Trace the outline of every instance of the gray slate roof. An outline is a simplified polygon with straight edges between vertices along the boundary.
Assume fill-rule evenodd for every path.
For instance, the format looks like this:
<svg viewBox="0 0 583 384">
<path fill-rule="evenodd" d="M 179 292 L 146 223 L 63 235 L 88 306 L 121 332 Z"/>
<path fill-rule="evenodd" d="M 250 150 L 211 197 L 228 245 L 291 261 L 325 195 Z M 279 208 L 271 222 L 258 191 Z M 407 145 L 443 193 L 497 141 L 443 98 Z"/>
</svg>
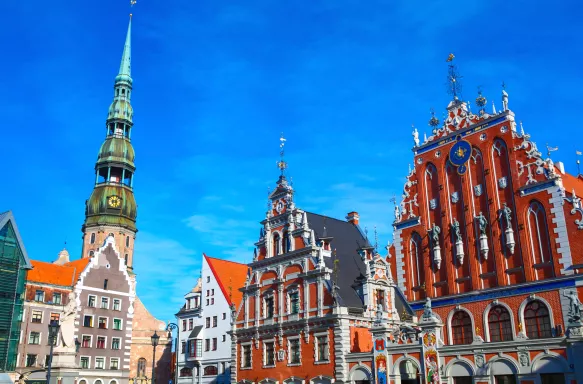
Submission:
<svg viewBox="0 0 583 384">
<path fill-rule="evenodd" d="M 343 306 L 362 309 L 364 304 L 353 287 L 358 278 L 364 278 L 366 271 L 366 267 L 357 251 L 360 248 L 369 244 L 363 235 L 359 227 L 351 223 L 329 217 L 307 212 L 308 223 L 310 228 L 314 230 L 316 239 L 323 236 L 324 232 L 324 227 L 326 227 L 326 237 L 332 237 L 331 248 L 336 250 L 336 256 L 339 261 L 338 281 L 340 300 L 340 305 Z M 325 258 L 326 267 L 334 270 L 334 256 Z"/>
</svg>

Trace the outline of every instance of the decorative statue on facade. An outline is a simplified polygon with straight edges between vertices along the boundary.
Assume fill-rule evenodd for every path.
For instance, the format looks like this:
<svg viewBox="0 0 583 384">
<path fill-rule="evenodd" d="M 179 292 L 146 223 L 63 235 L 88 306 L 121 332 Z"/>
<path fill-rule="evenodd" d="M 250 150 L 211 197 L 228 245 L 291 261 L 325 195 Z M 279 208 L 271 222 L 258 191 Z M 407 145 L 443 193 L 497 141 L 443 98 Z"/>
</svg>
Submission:
<svg viewBox="0 0 583 384">
<path fill-rule="evenodd" d="M 416 128 L 415 127 L 412 133 L 415 146 L 416 147 L 420 146 L 419 145 L 419 134 Z"/>
<path fill-rule="evenodd" d="M 432 312 L 431 299 L 427 297 L 423 307 L 424 309 L 422 316 L 422 321 L 425 321 L 436 320 L 436 317 L 433 311 Z"/>
<path fill-rule="evenodd" d="M 581 315 L 583 305 L 579 299 L 578 295 L 576 291 L 571 291 L 562 294 L 570 300 L 569 306 L 568 319 L 569 323 L 579 325 L 583 325 L 582 314 Z"/>
<path fill-rule="evenodd" d="M 395 205 L 394 211 L 395 217 L 395 221 L 397 222 L 401 221 L 401 213 L 398 205 Z"/>
<path fill-rule="evenodd" d="M 441 252 L 439 241 L 439 235 L 441 231 L 440 227 L 433 223 L 431 228 L 428 232 L 429 237 L 431 246 L 433 250 L 433 260 L 435 265 L 437 269 L 440 269 L 442 257 L 441 259 Z"/>
<path fill-rule="evenodd" d="M 506 245 L 511 253 L 509 254 L 514 254 L 515 244 L 514 235 L 511 223 L 512 215 L 512 211 L 507 205 L 507 203 L 503 203 L 503 207 L 501 211 L 502 215 L 506 222 L 505 237 L 506 241 Z"/>
<path fill-rule="evenodd" d="M 452 224 L 452 229 L 455 237 L 455 241 L 456 255 L 458 260 L 460 264 L 463 264 L 465 254 L 464 253 L 463 244 L 460 227 L 460 224 L 456 218 L 454 218 L 454 220 Z"/>
<path fill-rule="evenodd" d="M 477 221 L 480 233 L 479 241 L 480 243 L 480 252 L 483 258 L 487 260 L 489 250 L 488 241 L 486 230 L 488 223 L 486 218 L 481 211 L 478 216 L 474 217 Z"/>
</svg>

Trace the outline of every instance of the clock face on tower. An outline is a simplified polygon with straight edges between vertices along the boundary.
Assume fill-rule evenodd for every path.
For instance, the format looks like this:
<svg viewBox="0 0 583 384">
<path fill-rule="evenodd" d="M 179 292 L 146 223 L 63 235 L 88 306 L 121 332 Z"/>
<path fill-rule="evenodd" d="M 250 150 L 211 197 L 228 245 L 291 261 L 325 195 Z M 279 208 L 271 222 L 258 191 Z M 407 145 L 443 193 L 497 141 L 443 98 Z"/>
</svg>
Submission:
<svg viewBox="0 0 583 384">
<path fill-rule="evenodd" d="M 277 202 L 276 206 L 276 210 L 279 214 L 280 213 L 282 212 L 284 208 L 284 204 L 281 200 Z"/>
<path fill-rule="evenodd" d="M 110 196 L 108 199 L 108 206 L 112 208 L 119 208 L 121 205 L 121 198 L 117 196 L 113 195 L 115 196 Z"/>
</svg>

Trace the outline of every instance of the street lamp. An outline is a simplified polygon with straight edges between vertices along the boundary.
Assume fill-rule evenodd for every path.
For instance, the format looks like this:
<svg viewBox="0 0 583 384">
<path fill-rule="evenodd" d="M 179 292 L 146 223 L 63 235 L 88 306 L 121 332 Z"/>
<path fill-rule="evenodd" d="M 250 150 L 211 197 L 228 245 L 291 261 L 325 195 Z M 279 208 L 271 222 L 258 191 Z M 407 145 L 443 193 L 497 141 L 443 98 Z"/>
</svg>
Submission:
<svg viewBox="0 0 583 384">
<path fill-rule="evenodd" d="M 51 373 L 51 369 L 53 354 L 53 348 L 57 337 L 59 332 L 60 326 L 58 322 L 59 321 L 51 321 L 49 324 L 48 328 L 49 334 L 50 352 L 47 370 L 47 384 L 50 384 Z"/>
<path fill-rule="evenodd" d="M 158 336 L 156 330 L 155 332 L 151 337 L 151 341 L 153 348 L 153 353 L 152 372 L 152 384 L 155 384 L 156 377 L 155 376 L 155 361 L 156 351 L 156 347 L 158 344 L 160 336 L 159 335 Z M 51 383 L 46 383 L 49 384 Z"/>
<path fill-rule="evenodd" d="M 167 328 L 166 326 L 166 331 L 168 331 L 168 338 L 172 339 L 171 338 L 172 336 L 172 332 L 175 328 L 177 331 L 177 335 L 175 343 L 175 373 L 174 377 L 173 384 L 177 384 L 178 382 L 178 364 L 179 342 L 179 328 L 177 324 L 173 323 L 168 323 Z"/>
</svg>

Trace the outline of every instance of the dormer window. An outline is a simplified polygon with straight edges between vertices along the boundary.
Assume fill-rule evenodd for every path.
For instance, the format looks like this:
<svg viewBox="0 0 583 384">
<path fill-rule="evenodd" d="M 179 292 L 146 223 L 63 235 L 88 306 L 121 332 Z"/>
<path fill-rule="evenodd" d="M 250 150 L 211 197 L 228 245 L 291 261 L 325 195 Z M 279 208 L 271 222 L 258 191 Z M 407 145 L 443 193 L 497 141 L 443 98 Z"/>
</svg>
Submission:
<svg viewBox="0 0 583 384">
<path fill-rule="evenodd" d="M 379 290 L 381 289 L 377 290 L 376 291 L 376 304 L 378 309 L 380 305 L 381 310 L 385 310 L 385 294 L 384 290 Z"/>
<path fill-rule="evenodd" d="M 281 238 L 279 234 L 278 233 L 274 233 L 273 238 L 273 256 L 279 255 L 281 252 Z"/>
</svg>

